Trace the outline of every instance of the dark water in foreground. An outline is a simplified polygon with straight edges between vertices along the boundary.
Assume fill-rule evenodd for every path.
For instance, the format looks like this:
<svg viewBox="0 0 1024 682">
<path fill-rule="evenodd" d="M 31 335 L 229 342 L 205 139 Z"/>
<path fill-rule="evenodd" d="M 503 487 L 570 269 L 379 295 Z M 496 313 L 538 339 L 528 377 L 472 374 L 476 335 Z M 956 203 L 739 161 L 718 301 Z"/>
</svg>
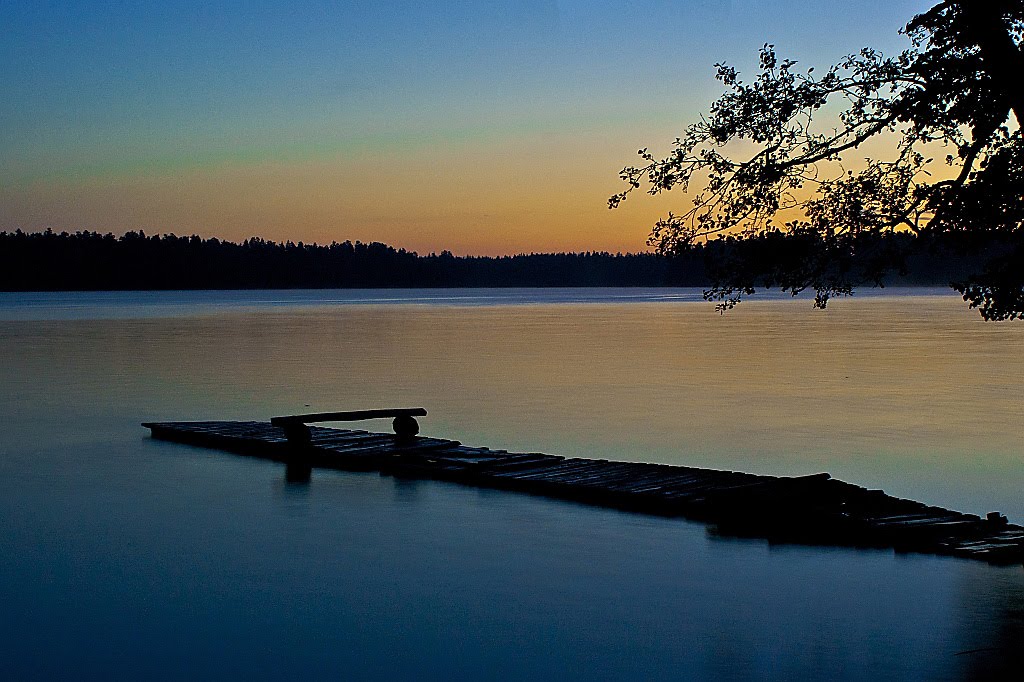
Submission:
<svg viewBox="0 0 1024 682">
<path fill-rule="evenodd" d="M 544 290 L 519 292 L 205 292 L 154 294 L 0 294 L 0 677 L 12 679 L 216 678 L 443 679 L 972 679 L 1020 663 L 1024 636 L 1024 569 L 882 552 L 787 547 L 712 538 L 701 525 L 431 482 L 403 483 L 375 475 L 316 472 L 309 487 L 287 486 L 279 465 L 149 440 L 137 423 L 150 419 L 260 418 L 296 411 L 388 405 L 425 405 L 424 433 L 492 447 L 702 465 L 778 474 L 819 472 L 977 514 L 996 508 L 1024 523 L 1023 329 L 983 323 L 954 296 L 909 294 L 841 300 L 824 315 L 804 301 L 753 301 L 720 318 L 692 291 Z"/>
</svg>

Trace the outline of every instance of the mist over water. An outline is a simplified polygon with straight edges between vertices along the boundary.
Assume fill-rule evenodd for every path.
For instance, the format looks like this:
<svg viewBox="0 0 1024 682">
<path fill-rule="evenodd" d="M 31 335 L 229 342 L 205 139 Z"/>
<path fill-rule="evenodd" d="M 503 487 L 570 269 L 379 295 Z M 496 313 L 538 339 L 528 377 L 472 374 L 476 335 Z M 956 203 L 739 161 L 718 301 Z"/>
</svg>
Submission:
<svg viewBox="0 0 1024 682">
<path fill-rule="evenodd" d="M 282 466 L 148 439 L 138 423 L 147 420 L 256 419 L 296 412 L 388 406 L 424 406 L 423 433 L 496 448 L 715 467 L 773 474 L 828 472 L 838 478 L 975 514 L 997 509 L 1022 523 L 1024 336 L 1016 325 L 984 323 L 954 295 L 901 292 L 835 301 L 826 312 L 812 310 L 808 300 L 754 299 L 722 317 L 693 290 L 346 291 L 0 294 L 0 599 L 9 615 L 0 622 L 0 650 L 16 677 L 242 676 L 513 678 L 846 677 L 852 679 L 960 679 L 1009 661 L 1024 631 L 1024 572 L 963 561 L 880 552 L 786 547 L 710 538 L 704 526 L 433 482 L 403 483 L 375 475 L 316 472 L 309 488 L 285 486 Z"/>
</svg>

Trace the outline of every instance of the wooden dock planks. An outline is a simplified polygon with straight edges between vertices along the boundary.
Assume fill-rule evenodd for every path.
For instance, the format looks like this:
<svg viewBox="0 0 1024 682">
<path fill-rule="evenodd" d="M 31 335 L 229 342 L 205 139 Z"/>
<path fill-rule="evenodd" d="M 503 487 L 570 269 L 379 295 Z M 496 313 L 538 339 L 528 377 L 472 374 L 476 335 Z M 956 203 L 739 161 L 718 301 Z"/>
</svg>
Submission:
<svg viewBox="0 0 1024 682">
<path fill-rule="evenodd" d="M 356 430 L 310 427 L 310 444 L 299 448 L 289 443 L 282 428 L 265 422 L 204 421 L 145 423 L 154 438 L 212 448 L 308 467 L 371 471 L 397 476 L 446 480 L 472 485 L 505 489 L 654 514 L 684 517 L 711 523 L 716 534 L 807 544 L 883 548 L 984 560 L 996 564 L 1024 564 L 1024 527 L 1006 523 L 1005 518 L 987 519 L 899 498 L 830 478 L 828 474 L 794 477 L 778 477 L 681 466 L 560 457 L 541 453 L 517 453 L 464 446 L 457 441 L 420 437 L 399 441 L 395 435 Z"/>
</svg>

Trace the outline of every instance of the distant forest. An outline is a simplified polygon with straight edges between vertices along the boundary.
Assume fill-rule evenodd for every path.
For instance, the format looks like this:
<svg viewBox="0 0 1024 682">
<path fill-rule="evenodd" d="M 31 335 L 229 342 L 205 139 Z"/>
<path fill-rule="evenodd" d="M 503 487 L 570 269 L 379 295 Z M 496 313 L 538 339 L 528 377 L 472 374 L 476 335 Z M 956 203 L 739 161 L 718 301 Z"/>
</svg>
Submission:
<svg viewBox="0 0 1024 682">
<path fill-rule="evenodd" d="M 536 254 L 495 257 L 455 256 L 446 251 L 423 255 L 379 243 L 343 242 L 324 245 L 287 242 L 279 243 L 254 237 L 239 243 L 195 236 L 153 235 L 132 231 L 120 237 L 93 232 L 0 232 L 0 291 L 318 288 L 470 287 L 711 286 L 719 262 L 756 261 L 756 271 L 764 272 L 770 263 L 802 257 L 796 240 L 780 235 L 752 241 L 724 239 L 693 246 L 673 257 L 650 254 L 613 254 L 603 252 Z M 886 285 L 946 285 L 963 279 L 976 263 L 977 245 L 947 244 L 906 235 L 894 235 L 883 246 L 901 247 L 903 256 L 894 274 L 883 277 Z"/>
</svg>

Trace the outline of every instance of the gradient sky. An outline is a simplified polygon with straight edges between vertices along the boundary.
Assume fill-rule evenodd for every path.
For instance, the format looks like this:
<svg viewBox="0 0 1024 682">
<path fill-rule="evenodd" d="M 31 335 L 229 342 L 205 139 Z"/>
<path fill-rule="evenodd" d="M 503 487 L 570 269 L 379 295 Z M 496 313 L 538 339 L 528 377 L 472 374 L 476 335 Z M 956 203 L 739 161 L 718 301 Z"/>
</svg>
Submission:
<svg viewBox="0 0 1024 682">
<path fill-rule="evenodd" d="M 309 241 L 377 240 L 423 252 L 490 254 L 559 250 L 642 251 L 651 224 L 664 210 L 685 205 L 685 198 L 630 200 L 618 211 L 607 211 L 606 198 L 621 187 L 616 175 L 642 145 L 660 152 L 720 91 L 711 65 L 724 60 L 749 72 L 764 41 L 806 66 L 824 65 L 867 44 L 891 53 L 907 45 L 897 31 L 911 16 L 933 4 L 926 1 L 699 0 L 426 2 L 293 0 L 165 0 L 159 3 L 124 0 L 0 0 L 0 229 L 176 232 L 233 239 L 251 236 Z"/>
</svg>

